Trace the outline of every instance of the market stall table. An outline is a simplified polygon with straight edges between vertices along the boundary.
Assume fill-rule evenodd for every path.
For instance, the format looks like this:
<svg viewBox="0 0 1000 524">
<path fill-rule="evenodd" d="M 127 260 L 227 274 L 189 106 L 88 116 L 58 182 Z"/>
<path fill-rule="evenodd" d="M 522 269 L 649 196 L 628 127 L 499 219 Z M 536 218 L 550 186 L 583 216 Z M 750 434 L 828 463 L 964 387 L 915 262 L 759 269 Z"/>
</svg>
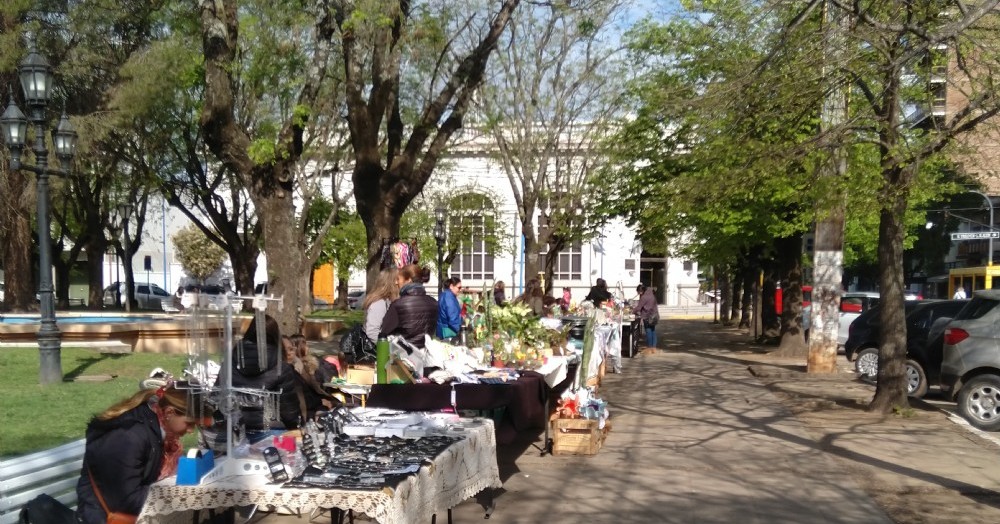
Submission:
<svg viewBox="0 0 1000 524">
<path fill-rule="evenodd" d="M 513 442 L 518 434 L 534 429 L 546 428 L 548 415 L 551 410 L 549 399 L 550 395 L 561 393 L 576 376 L 577 363 L 568 363 L 565 368 L 545 375 L 534 371 L 521 371 L 518 380 L 499 384 L 443 384 L 429 383 L 373 385 L 367 400 L 367 406 L 413 411 L 430 411 L 447 409 L 487 411 L 503 408 L 503 414 L 496 428 L 497 434 L 496 439 L 501 445 Z M 550 387 L 547 380 L 557 381 Z"/>
<path fill-rule="evenodd" d="M 429 522 L 433 515 L 444 512 L 487 488 L 502 487 L 496 457 L 496 443 L 492 421 L 483 419 L 481 425 L 467 429 L 465 438 L 453 444 L 434 459 L 432 465 L 422 467 L 395 487 L 371 490 L 287 488 L 269 483 L 264 475 L 247 475 L 225 478 L 207 485 L 175 486 L 176 477 L 169 477 L 151 486 L 137 524 L 158 523 L 191 523 L 195 511 L 205 509 L 224 509 L 241 506 L 284 507 L 306 514 L 320 508 L 337 508 L 365 514 L 383 524 Z"/>
</svg>

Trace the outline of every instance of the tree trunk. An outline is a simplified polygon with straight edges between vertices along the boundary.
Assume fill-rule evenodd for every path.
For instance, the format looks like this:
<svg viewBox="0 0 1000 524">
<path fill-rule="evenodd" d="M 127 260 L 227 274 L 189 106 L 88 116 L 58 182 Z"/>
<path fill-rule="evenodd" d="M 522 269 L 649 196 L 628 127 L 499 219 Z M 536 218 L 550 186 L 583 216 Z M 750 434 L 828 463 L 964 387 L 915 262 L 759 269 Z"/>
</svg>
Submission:
<svg viewBox="0 0 1000 524">
<path fill-rule="evenodd" d="M 230 255 L 230 261 L 232 265 L 235 288 L 239 294 L 245 295 L 249 295 L 253 294 L 256 284 L 254 277 L 257 267 L 256 254 L 252 257 L 244 256 L 234 256 Z"/>
<path fill-rule="evenodd" d="M 776 355 L 787 357 L 806 358 L 809 353 L 804 334 L 803 315 L 802 269 L 801 265 L 802 235 L 794 235 L 781 239 L 777 239 L 775 243 L 777 250 L 780 270 L 784 274 L 781 282 L 782 292 L 781 338 Z"/>
<path fill-rule="evenodd" d="M 67 309 L 69 305 L 68 297 L 69 293 L 70 274 L 72 266 L 70 259 L 65 259 L 61 254 L 57 244 L 54 244 L 52 251 L 53 252 L 52 263 L 54 274 L 53 288 L 54 296 L 54 302 L 57 309 Z M 79 250 L 71 250 L 71 255 L 75 253 L 79 254 Z"/>
<path fill-rule="evenodd" d="M 904 170 L 897 167 L 884 168 L 886 179 L 883 195 L 890 194 L 880 215 L 878 252 L 880 295 L 880 341 L 878 379 L 875 395 L 869 406 L 869 411 L 889 413 L 895 408 L 906 408 L 908 404 L 905 375 L 906 345 L 907 338 L 904 305 L 904 284 L 901 269 L 905 232 L 905 224 L 903 220 L 907 207 L 908 191 L 901 188 L 907 187 L 911 178 Z"/>
<path fill-rule="evenodd" d="M 732 289 L 730 283 L 730 275 L 728 269 L 717 268 L 717 281 L 719 296 L 718 301 L 719 321 L 722 325 L 727 326 L 731 324 L 731 315 Z"/>
<path fill-rule="evenodd" d="M 823 208 L 819 210 L 815 228 L 813 281 L 810 335 L 808 345 L 807 372 L 812 373 L 834 373 L 837 369 L 837 338 L 839 330 L 839 309 L 843 276 L 843 247 L 845 220 L 846 195 L 842 190 L 832 189 L 823 201 Z M 824 11 L 826 30 L 824 34 L 824 55 L 831 64 L 839 62 L 846 51 L 844 44 L 850 18 L 837 5 L 828 5 Z M 820 125 L 822 133 L 839 127 L 848 119 L 848 86 L 842 85 L 832 86 L 837 82 L 826 82 L 830 87 L 823 101 Z M 847 158 L 844 146 L 834 145 L 831 149 L 829 157 L 820 168 L 820 177 L 826 179 L 828 188 L 837 188 L 842 186 L 828 182 L 845 177 L 847 173 Z"/>
<path fill-rule="evenodd" d="M 338 280 L 337 291 L 337 295 L 335 304 L 338 309 L 349 309 L 348 298 L 349 289 L 348 282 L 348 278 L 344 277 L 339 277 Z"/>
<path fill-rule="evenodd" d="M 761 319 L 761 332 L 764 338 L 773 341 L 778 340 L 781 333 L 781 323 L 776 311 L 775 297 L 777 286 L 772 269 L 765 277 L 761 288 L 760 307 L 759 315 Z"/>
<path fill-rule="evenodd" d="M 277 320 L 284 334 L 298 333 L 300 329 L 300 314 L 308 314 L 308 304 L 303 304 L 302 263 L 304 248 L 299 241 L 291 192 L 283 191 L 275 191 L 267 196 L 256 195 L 254 202 L 263 225 L 264 251 L 267 257 L 269 280 L 269 292 L 283 299 L 281 310 L 269 307 L 268 313 Z"/>
<path fill-rule="evenodd" d="M 742 321 L 741 314 L 742 306 L 741 302 L 742 296 L 742 289 L 743 281 L 740 274 L 736 274 L 731 281 L 732 292 L 731 295 L 732 300 L 731 305 L 731 314 L 730 321 L 738 324 Z"/>
<path fill-rule="evenodd" d="M 837 356 L 839 324 L 839 308 L 842 289 L 843 269 L 844 209 L 842 205 L 835 205 L 826 218 L 816 224 L 814 263 L 814 281 L 812 290 L 810 335 L 808 345 L 807 372 L 812 373 L 835 373 L 837 369 Z"/>
<path fill-rule="evenodd" d="M 524 286 L 521 290 L 522 293 L 531 279 L 536 278 L 541 269 L 539 262 L 539 256 L 542 246 L 538 239 L 534 226 L 529 219 L 522 219 L 522 232 L 524 236 L 524 264 L 522 276 Z"/>
<path fill-rule="evenodd" d="M 756 270 L 750 266 L 744 269 L 742 277 L 743 281 L 741 316 L 739 327 L 746 328 L 750 328 L 753 321 L 753 317 L 754 291 L 757 279 L 755 277 Z"/>
<path fill-rule="evenodd" d="M 98 310 L 103 309 L 103 277 L 104 261 L 108 246 L 106 241 L 102 235 L 97 237 L 85 247 L 88 259 L 87 262 L 88 292 L 87 309 L 94 310 Z"/>
<path fill-rule="evenodd" d="M 375 193 L 365 194 L 364 198 L 356 196 L 356 201 L 359 209 L 359 213 L 365 226 L 368 244 L 367 289 L 373 289 L 381 268 L 382 249 L 384 244 L 394 239 L 398 238 L 400 226 L 400 217 L 389 210 L 384 204 L 379 194 Z M 368 212 L 360 212 L 363 207 Z"/>
<path fill-rule="evenodd" d="M 24 197 L 25 193 L 31 189 L 29 180 L 22 171 L 13 172 L 6 169 L 3 173 L 2 188 L 0 192 L 0 227 L 0 240 L 4 248 L 1 256 L 5 273 L 5 292 L 3 309 L 14 312 L 25 312 L 37 309 L 35 298 L 37 277 L 34 268 L 35 252 L 33 242 L 31 212 L 21 203 L 31 200 Z M 0 155 L 4 166 L 7 166 L 6 155 Z"/>
</svg>

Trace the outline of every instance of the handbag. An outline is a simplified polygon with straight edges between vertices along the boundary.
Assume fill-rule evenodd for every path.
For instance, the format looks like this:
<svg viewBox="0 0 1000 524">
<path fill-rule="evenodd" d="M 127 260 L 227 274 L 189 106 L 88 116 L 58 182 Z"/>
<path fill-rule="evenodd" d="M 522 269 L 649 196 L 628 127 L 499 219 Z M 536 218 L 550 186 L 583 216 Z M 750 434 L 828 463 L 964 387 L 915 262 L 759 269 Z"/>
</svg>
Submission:
<svg viewBox="0 0 1000 524">
<path fill-rule="evenodd" d="M 76 524 L 77 520 L 75 511 L 56 499 L 47 494 L 41 494 L 26 503 L 20 511 L 18 522 L 20 524 Z"/>
<path fill-rule="evenodd" d="M 88 472 L 93 490 L 101 506 L 107 515 L 107 524 L 135 524 L 138 516 L 125 513 L 110 511 L 103 498 L 90 469 L 88 467 Z"/>
<path fill-rule="evenodd" d="M 361 324 L 355 323 L 349 331 L 342 336 L 340 343 L 341 352 L 349 358 L 354 363 L 375 362 L 376 358 L 375 344 L 369 339 Z"/>
</svg>

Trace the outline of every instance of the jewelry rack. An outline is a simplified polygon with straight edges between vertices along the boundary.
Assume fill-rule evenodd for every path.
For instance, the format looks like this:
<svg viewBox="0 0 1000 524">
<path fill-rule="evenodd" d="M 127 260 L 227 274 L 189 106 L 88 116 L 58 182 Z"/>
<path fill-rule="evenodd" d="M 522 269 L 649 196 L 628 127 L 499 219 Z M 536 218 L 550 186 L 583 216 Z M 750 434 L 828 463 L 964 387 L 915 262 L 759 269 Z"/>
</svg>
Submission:
<svg viewBox="0 0 1000 524">
<path fill-rule="evenodd" d="M 253 388 L 236 388 L 232 383 L 234 347 L 242 357 L 242 340 L 237 341 L 233 331 L 233 306 L 249 299 L 254 310 L 259 362 L 267 363 L 265 313 L 269 306 L 276 306 L 278 311 L 283 310 L 283 298 L 270 295 L 241 296 L 227 293 L 215 307 L 223 311 L 222 347 L 223 359 L 219 370 L 222 380 L 209 383 L 208 363 L 212 337 L 208 319 L 208 311 L 195 306 L 190 310 L 187 329 L 189 334 L 188 355 L 189 369 L 196 370 L 193 374 L 202 385 L 189 395 L 199 411 L 204 414 L 214 407 L 226 418 L 225 434 L 226 456 L 216 462 L 216 467 L 200 480 L 203 485 L 225 477 L 267 472 L 267 465 L 262 459 L 236 458 L 233 452 L 233 430 L 239 421 L 241 407 L 261 407 L 265 414 L 264 419 L 269 424 L 280 419 L 279 408 L 280 391 L 276 392 Z M 282 365 L 283 355 L 278 354 L 278 366 Z"/>
</svg>

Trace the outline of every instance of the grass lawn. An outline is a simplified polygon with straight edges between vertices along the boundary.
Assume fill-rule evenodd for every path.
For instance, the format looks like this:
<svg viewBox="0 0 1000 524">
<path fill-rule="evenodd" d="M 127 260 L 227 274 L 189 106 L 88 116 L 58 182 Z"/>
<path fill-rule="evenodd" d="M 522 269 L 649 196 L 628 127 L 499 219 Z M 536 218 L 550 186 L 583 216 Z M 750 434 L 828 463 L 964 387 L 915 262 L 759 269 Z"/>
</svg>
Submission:
<svg viewBox="0 0 1000 524">
<path fill-rule="evenodd" d="M 330 319 L 343 320 L 348 326 L 355 322 L 362 323 L 364 316 L 364 311 L 360 310 L 347 310 L 329 309 L 327 310 L 317 310 L 306 317 L 310 319 Z"/>
<path fill-rule="evenodd" d="M 62 371 L 67 380 L 83 375 L 114 375 L 115 379 L 105 382 L 66 382 L 45 386 L 38 385 L 39 365 L 39 352 L 33 348 L 10 348 L 0 350 L 0 367 L 3 371 L 3 378 L 0 382 L 1 413 L 3 422 L 0 426 L 0 458 L 22 455 L 66 443 L 84 437 L 86 424 L 92 417 L 112 404 L 138 391 L 139 381 L 147 377 L 152 369 L 160 367 L 179 377 L 186 362 L 186 355 L 172 355 L 141 353 L 103 355 L 93 349 L 67 348 L 61 350 Z"/>
</svg>

